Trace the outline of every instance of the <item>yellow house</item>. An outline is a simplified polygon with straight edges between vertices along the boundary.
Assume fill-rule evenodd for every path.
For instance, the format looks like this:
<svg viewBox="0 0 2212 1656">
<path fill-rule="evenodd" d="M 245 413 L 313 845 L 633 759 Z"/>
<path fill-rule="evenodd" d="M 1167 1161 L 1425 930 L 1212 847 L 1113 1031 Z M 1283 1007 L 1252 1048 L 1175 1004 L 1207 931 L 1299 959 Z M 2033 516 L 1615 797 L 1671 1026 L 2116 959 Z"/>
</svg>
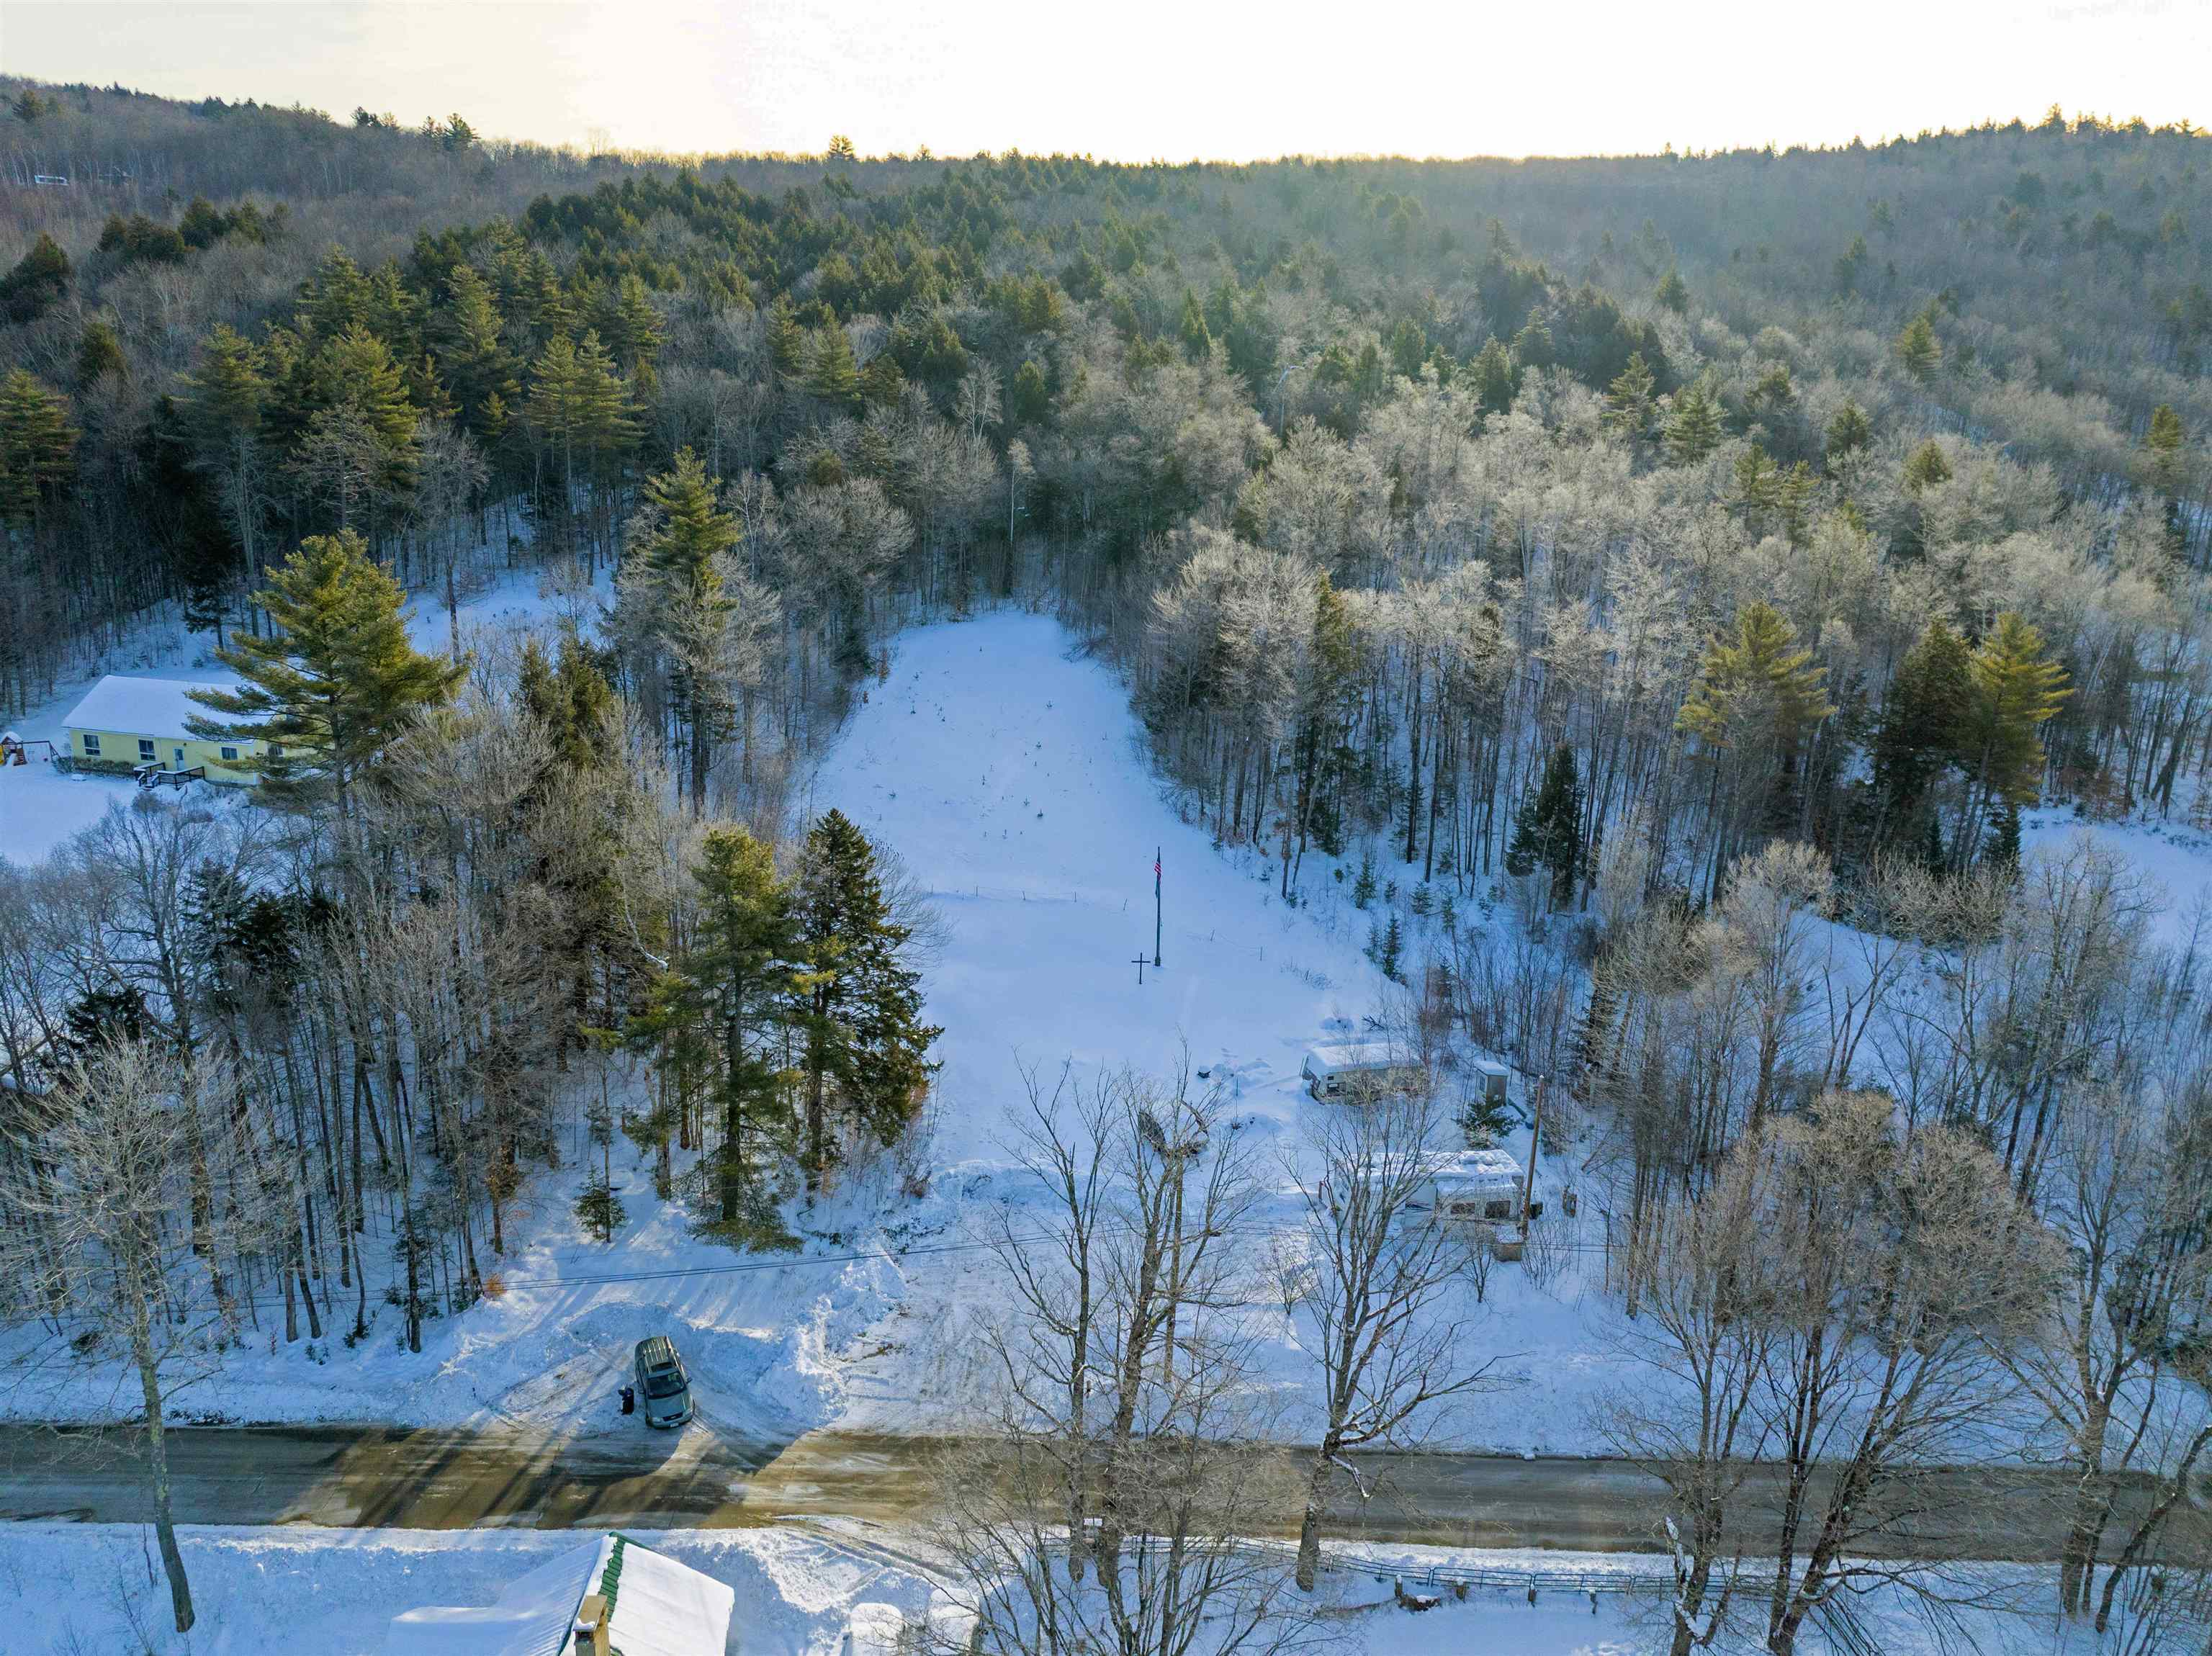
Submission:
<svg viewBox="0 0 2212 1656">
<path fill-rule="evenodd" d="M 110 675 L 101 679 L 69 715 L 65 722 L 68 755 L 78 764 L 131 773 L 149 767 L 166 774 L 201 767 L 210 782 L 248 786 L 258 778 L 240 761 L 274 755 L 276 750 L 256 741 L 213 741 L 189 734 L 187 719 L 212 715 L 188 694 L 196 689 L 230 689 L 233 684 Z"/>
</svg>

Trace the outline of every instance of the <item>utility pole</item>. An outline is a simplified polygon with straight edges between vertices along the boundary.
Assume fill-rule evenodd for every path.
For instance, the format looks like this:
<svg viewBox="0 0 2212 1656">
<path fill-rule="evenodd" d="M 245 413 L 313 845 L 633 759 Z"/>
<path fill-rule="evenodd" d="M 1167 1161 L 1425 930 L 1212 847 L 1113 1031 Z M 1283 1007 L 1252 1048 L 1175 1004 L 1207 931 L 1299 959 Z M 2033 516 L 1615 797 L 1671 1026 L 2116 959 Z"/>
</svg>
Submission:
<svg viewBox="0 0 2212 1656">
<path fill-rule="evenodd" d="M 1534 1180 L 1540 1146 L 1541 1111 L 1547 1082 L 1539 1078 L 1531 1091 L 1531 1122 L 1528 1166 L 1524 1171 L 1523 1198 L 1521 1215 L 1522 1237 L 1526 1240 L 1530 1224 L 1529 1207 L 1533 1198 Z"/>
<path fill-rule="evenodd" d="M 1161 967 L 1162 910 L 1162 861 L 1164 847 L 1157 847 L 1156 851 L 1155 870 L 1156 926 L 1155 931 L 1155 947 L 1152 962 L 1155 968 Z"/>
</svg>

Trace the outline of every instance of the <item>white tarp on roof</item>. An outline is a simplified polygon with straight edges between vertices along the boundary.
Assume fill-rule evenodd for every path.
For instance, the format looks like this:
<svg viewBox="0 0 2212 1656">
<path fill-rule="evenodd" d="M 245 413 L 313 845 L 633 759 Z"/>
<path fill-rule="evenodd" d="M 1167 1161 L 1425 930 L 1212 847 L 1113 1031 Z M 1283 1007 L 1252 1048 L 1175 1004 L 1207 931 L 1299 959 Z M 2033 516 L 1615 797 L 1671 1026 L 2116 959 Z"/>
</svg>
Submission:
<svg viewBox="0 0 2212 1656">
<path fill-rule="evenodd" d="M 1307 1050 L 1303 1072 L 1310 1076 L 1325 1076 L 1330 1073 L 1389 1068 L 1418 1068 L 1417 1060 L 1397 1053 L 1388 1046 L 1375 1044 L 1319 1045 Z"/>
<path fill-rule="evenodd" d="M 584 1544 L 508 1585 L 493 1606 L 479 1608 L 422 1608 L 393 1617 L 387 1634 L 385 1656 L 561 1656 L 569 1651 L 575 1613 L 584 1597 L 612 1589 L 614 1607 L 609 1627 L 611 1643 L 625 1656 L 723 1656 L 735 1595 L 729 1586 L 633 1543 L 611 1536 Z M 619 1568 L 609 1583 L 609 1560 L 618 1558 Z"/>
<path fill-rule="evenodd" d="M 1430 1174 L 1439 1191 L 1512 1192 L 1517 1193 L 1523 1183 L 1523 1168 L 1510 1154 L 1498 1149 L 1479 1149 L 1437 1154 L 1427 1164 Z"/>
<path fill-rule="evenodd" d="M 189 681 L 110 675 L 100 679 L 65 719 L 70 730 L 106 731 L 177 739 L 186 738 L 188 718 L 210 716 L 210 710 L 191 700 L 188 693 L 195 689 L 234 689 L 235 683 L 224 681 Z"/>
</svg>

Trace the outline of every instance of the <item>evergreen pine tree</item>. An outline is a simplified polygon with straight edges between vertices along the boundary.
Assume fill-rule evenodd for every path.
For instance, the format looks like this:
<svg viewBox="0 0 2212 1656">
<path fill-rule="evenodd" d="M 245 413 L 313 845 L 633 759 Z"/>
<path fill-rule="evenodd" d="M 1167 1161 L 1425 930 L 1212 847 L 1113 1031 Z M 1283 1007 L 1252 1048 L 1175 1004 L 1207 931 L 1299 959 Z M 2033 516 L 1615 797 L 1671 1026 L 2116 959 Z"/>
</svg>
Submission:
<svg viewBox="0 0 2212 1656">
<path fill-rule="evenodd" d="M 1522 877 L 1541 867 L 1551 876 L 1551 901 L 1556 907 L 1571 903 L 1582 871 L 1581 825 L 1583 798 L 1573 749 L 1561 743 L 1549 755 L 1540 785 L 1517 812 L 1505 859 L 1507 871 Z"/>
<path fill-rule="evenodd" d="M 666 326 L 642 281 L 635 272 L 625 272 L 602 306 L 597 318 L 599 333 L 608 346 L 616 366 L 644 399 L 650 400 L 657 385 L 656 364 Z"/>
<path fill-rule="evenodd" d="M 611 1106 L 596 1093 L 588 1096 L 584 1116 L 588 1144 L 599 1156 L 595 1162 L 588 1153 L 586 1158 L 586 1182 L 574 1209 L 587 1235 L 602 1245 L 610 1244 L 625 1220 L 624 1206 L 612 1187 L 611 1160 L 615 1126 Z"/>
<path fill-rule="evenodd" d="M 1036 426 L 1042 423 L 1051 414 L 1051 395 L 1049 386 L 1041 366 L 1034 360 L 1025 360 L 1016 371 L 1009 391 L 1009 414 L 1016 426 Z"/>
<path fill-rule="evenodd" d="M 2150 483 L 2160 494 L 2171 496 L 2179 491 L 2183 481 L 2183 458 L 2186 438 L 2183 422 L 2170 403 L 2161 403 L 2152 411 L 2143 442 Z"/>
<path fill-rule="evenodd" d="M 518 665 L 518 693 L 523 704 L 549 737 L 556 762 L 577 771 L 593 769 L 608 761 L 616 703 L 615 690 L 590 650 L 572 628 L 563 628 L 556 664 L 537 637 L 526 639 Z"/>
<path fill-rule="evenodd" d="M 1212 341 L 1201 305 L 1194 291 L 1185 288 L 1178 331 L 1183 353 L 1188 361 L 1198 363 L 1206 361 L 1211 353 Z"/>
<path fill-rule="evenodd" d="M 1775 507 L 1782 519 L 1784 537 L 1791 547 L 1802 547 L 1809 507 L 1818 487 L 1810 468 L 1804 461 L 1797 461 L 1787 473 L 1782 474 L 1775 486 Z"/>
<path fill-rule="evenodd" d="M 842 327 L 833 324 L 817 332 L 811 355 L 807 382 L 808 394 L 842 409 L 848 409 L 858 402 L 861 384 L 850 340 Z"/>
<path fill-rule="evenodd" d="M 1855 402 L 1846 401 L 1831 419 L 1823 435 L 1826 465 L 1832 472 L 1838 462 L 1870 444 L 1873 434 L 1869 420 Z"/>
<path fill-rule="evenodd" d="M 607 478 L 635 443 L 638 433 L 635 409 L 611 357 L 595 333 L 587 331 L 580 343 L 557 334 L 549 340 L 533 367 L 524 415 L 539 442 L 559 462 L 567 505 L 573 506 L 578 482 Z"/>
<path fill-rule="evenodd" d="M 1377 889 L 1371 850 L 1364 850 L 1358 873 L 1353 886 L 1352 900 L 1356 908 L 1364 910 L 1376 896 Z"/>
<path fill-rule="evenodd" d="M 437 311 L 441 367 L 463 427 L 495 452 L 504 437 L 509 413 L 522 399 L 517 362 L 505 343 L 500 313 L 491 288 L 471 266 L 458 264 L 448 282 L 447 301 Z"/>
<path fill-rule="evenodd" d="M 303 429 L 312 428 L 316 416 L 338 409 L 349 409 L 374 444 L 373 485 L 380 496 L 403 500 L 412 491 L 416 469 L 418 409 L 409 394 L 402 373 L 384 340 L 358 324 L 319 347 L 307 365 L 305 400 L 293 403 L 291 412 Z"/>
<path fill-rule="evenodd" d="M 629 556 L 644 567 L 657 596 L 651 623 L 666 643 L 680 645 L 666 651 L 669 688 L 675 718 L 684 730 L 690 759 L 690 796 L 694 815 L 702 814 L 713 750 L 726 736 L 733 703 L 714 642 L 722 633 L 732 607 L 725 593 L 722 560 L 738 543 L 742 531 L 735 517 L 720 508 L 716 482 L 707 476 L 702 464 L 688 447 L 678 452 L 672 470 L 648 479 L 642 488 L 643 506 L 632 531 Z"/>
<path fill-rule="evenodd" d="M 1737 502 L 1744 507 L 1747 519 L 1754 521 L 1778 502 L 1781 484 L 1780 476 L 1772 461 L 1759 445 L 1754 442 L 1747 446 L 1738 457 L 1734 470 Z"/>
<path fill-rule="evenodd" d="M 0 380 L 0 519 L 21 528 L 35 525 L 49 501 L 74 477 L 78 431 L 70 424 L 67 400 L 26 370 L 15 367 Z"/>
<path fill-rule="evenodd" d="M 1509 409 L 1518 388 L 1518 374 L 1505 346 L 1492 335 L 1469 366 L 1465 379 L 1484 413 L 1503 413 Z"/>
<path fill-rule="evenodd" d="M 1716 801 L 1725 780 L 1727 791 L 1711 866 L 1716 884 L 1748 808 L 1755 806 L 1771 828 L 1786 822 L 1799 779 L 1801 750 L 1812 729 L 1836 711 L 1824 691 L 1825 670 L 1813 663 L 1811 650 L 1796 647 L 1796 634 L 1788 619 L 1768 604 L 1754 602 L 1740 610 L 1733 631 L 1716 637 L 1706 650 L 1697 680 L 1677 717 L 1675 728 L 1698 739 L 1701 757 L 1711 763 Z"/>
<path fill-rule="evenodd" d="M 2185 432 L 2180 418 L 2170 404 L 2161 403 L 2152 413 L 2144 440 L 2148 481 L 2163 500 L 2164 537 L 2169 550 L 2179 557 L 2185 552 L 2187 540 L 2182 498 L 2187 475 L 2185 459 Z"/>
<path fill-rule="evenodd" d="M 2046 757 L 2039 738 L 2040 726 L 2055 715 L 2069 695 L 2064 666 L 2045 655 L 2042 634 L 2015 612 L 2006 611 L 1974 653 L 1971 665 L 1972 694 L 1960 747 L 1973 777 L 1973 790 L 1961 818 L 1953 859 L 1962 865 L 1975 845 L 1968 834 L 1992 808 L 2018 807 L 2035 803 Z"/>
<path fill-rule="evenodd" d="M 1945 767 L 1955 762 L 1972 695 L 1970 653 L 1965 641 L 1940 619 L 1932 621 L 1899 665 L 1889 688 L 1873 747 L 1873 779 L 1882 802 L 1884 820 L 1897 832 L 1912 831 L 1929 788 Z"/>
<path fill-rule="evenodd" d="M 2015 880 L 2020 873 L 2021 846 L 2021 828 L 2019 806 L 2008 799 L 1996 816 L 1985 840 L 1982 853 L 1984 864 Z"/>
<path fill-rule="evenodd" d="M 1917 494 L 1929 488 L 1949 481 L 1953 475 L 1950 464 L 1941 446 L 1932 437 L 1921 443 L 1907 456 L 1900 480 L 1907 494 Z"/>
<path fill-rule="evenodd" d="M 1941 367 L 1942 352 L 1929 312 L 1923 312 L 1915 317 L 1895 341 L 1895 351 L 1901 363 L 1916 380 L 1929 381 Z"/>
<path fill-rule="evenodd" d="M 771 849 L 740 828 L 710 829 L 693 873 L 699 912 L 687 949 L 655 990 L 641 1034 L 689 1033 L 709 1082 L 708 1093 L 721 1118 L 721 1136 L 715 1174 L 721 1220 L 728 1227 L 750 1226 L 760 1218 L 753 1195 L 753 1173 L 771 1132 L 781 1127 L 777 1103 L 782 1083 L 781 1028 L 785 1010 L 799 980 L 804 949 L 797 927 L 792 888 L 777 875 Z"/>
<path fill-rule="evenodd" d="M 1679 314 L 1686 312 L 1688 306 L 1689 298 L 1687 288 L 1676 269 L 1670 267 L 1659 283 L 1655 294 L 1656 300 L 1662 306 Z"/>
<path fill-rule="evenodd" d="M 1532 309 L 1522 328 L 1516 334 L 1511 345 L 1513 359 L 1520 369 L 1540 371 L 1553 365 L 1557 356 L 1554 339 L 1540 312 Z"/>
<path fill-rule="evenodd" d="M 80 392 L 88 390 L 105 375 L 112 373 L 120 378 L 127 372 L 126 361 L 113 326 L 103 317 L 88 318 L 81 332 L 75 365 L 75 382 Z"/>
<path fill-rule="evenodd" d="M 1677 394 L 1666 428 L 1665 440 L 1668 457 L 1678 465 L 1700 463 L 1719 446 L 1723 433 L 1720 408 L 1702 375 Z"/>
<path fill-rule="evenodd" d="M 349 531 L 307 538 L 254 597 L 270 622 L 266 634 L 240 636 L 216 654 L 243 681 L 236 689 L 194 691 L 193 699 L 221 717 L 193 717 L 187 724 L 196 737 L 270 744 L 272 751 L 240 762 L 264 773 L 273 787 L 295 791 L 328 785 L 343 805 L 364 767 L 424 709 L 445 703 L 465 675 L 469 664 L 417 653 L 408 641 L 400 586 L 371 558 L 359 537 Z"/>
<path fill-rule="evenodd" d="M 1386 978 L 1395 982 L 1400 981 L 1403 942 L 1401 923 L 1395 909 L 1389 914 L 1382 934 L 1375 961 Z"/>
<path fill-rule="evenodd" d="M 1654 414 L 1656 379 L 1640 350 L 1632 353 L 1622 370 L 1611 383 L 1606 396 L 1604 421 L 1609 428 L 1629 440 L 1641 437 L 1650 428 Z"/>
<path fill-rule="evenodd" d="M 29 250 L 0 280 L 0 315 L 19 326 L 36 320 L 60 301 L 69 290 L 72 266 L 64 249 L 42 230 Z"/>
<path fill-rule="evenodd" d="M 881 351 L 872 358 L 860 375 L 859 390 L 863 402 L 871 409 L 896 409 L 903 399 L 908 383 L 896 359 L 887 351 Z"/>
<path fill-rule="evenodd" d="M 921 1022 L 920 974 L 905 959 L 912 932 L 890 913 L 872 846 L 858 828 L 834 809 L 817 822 L 808 835 L 793 896 L 805 965 L 794 980 L 805 1084 L 805 1120 L 800 1158 L 810 1191 L 817 1190 L 836 1153 L 828 1131 L 832 1107 L 842 1108 L 848 1125 L 888 1144 L 894 1142 L 919 1107 L 930 1069 L 927 1049 L 941 1030 Z"/>
</svg>

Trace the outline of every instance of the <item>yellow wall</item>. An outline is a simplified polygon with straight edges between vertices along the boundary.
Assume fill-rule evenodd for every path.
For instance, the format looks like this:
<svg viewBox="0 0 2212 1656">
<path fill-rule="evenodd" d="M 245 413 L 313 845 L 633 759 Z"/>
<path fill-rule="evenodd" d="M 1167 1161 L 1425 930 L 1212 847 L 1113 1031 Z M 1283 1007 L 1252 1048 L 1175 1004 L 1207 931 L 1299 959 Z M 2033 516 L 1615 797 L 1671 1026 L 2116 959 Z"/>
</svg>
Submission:
<svg viewBox="0 0 2212 1656">
<path fill-rule="evenodd" d="M 121 763 L 132 767 L 149 761 L 141 755 L 139 741 L 149 738 L 154 742 L 154 761 L 167 770 L 204 766 L 208 781 L 228 784 L 250 784 L 258 779 L 253 773 L 222 761 L 220 749 L 225 745 L 232 745 L 241 756 L 259 752 L 261 743 L 243 741 L 229 744 L 189 737 L 143 737 L 143 734 L 70 728 L 67 732 L 69 755 L 75 759 Z M 84 738 L 88 735 L 98 737 L 100 752 L 88 753 Z M 180 764 L 175 755 L 180 748 L 185 755 Z"/>
</svg>

